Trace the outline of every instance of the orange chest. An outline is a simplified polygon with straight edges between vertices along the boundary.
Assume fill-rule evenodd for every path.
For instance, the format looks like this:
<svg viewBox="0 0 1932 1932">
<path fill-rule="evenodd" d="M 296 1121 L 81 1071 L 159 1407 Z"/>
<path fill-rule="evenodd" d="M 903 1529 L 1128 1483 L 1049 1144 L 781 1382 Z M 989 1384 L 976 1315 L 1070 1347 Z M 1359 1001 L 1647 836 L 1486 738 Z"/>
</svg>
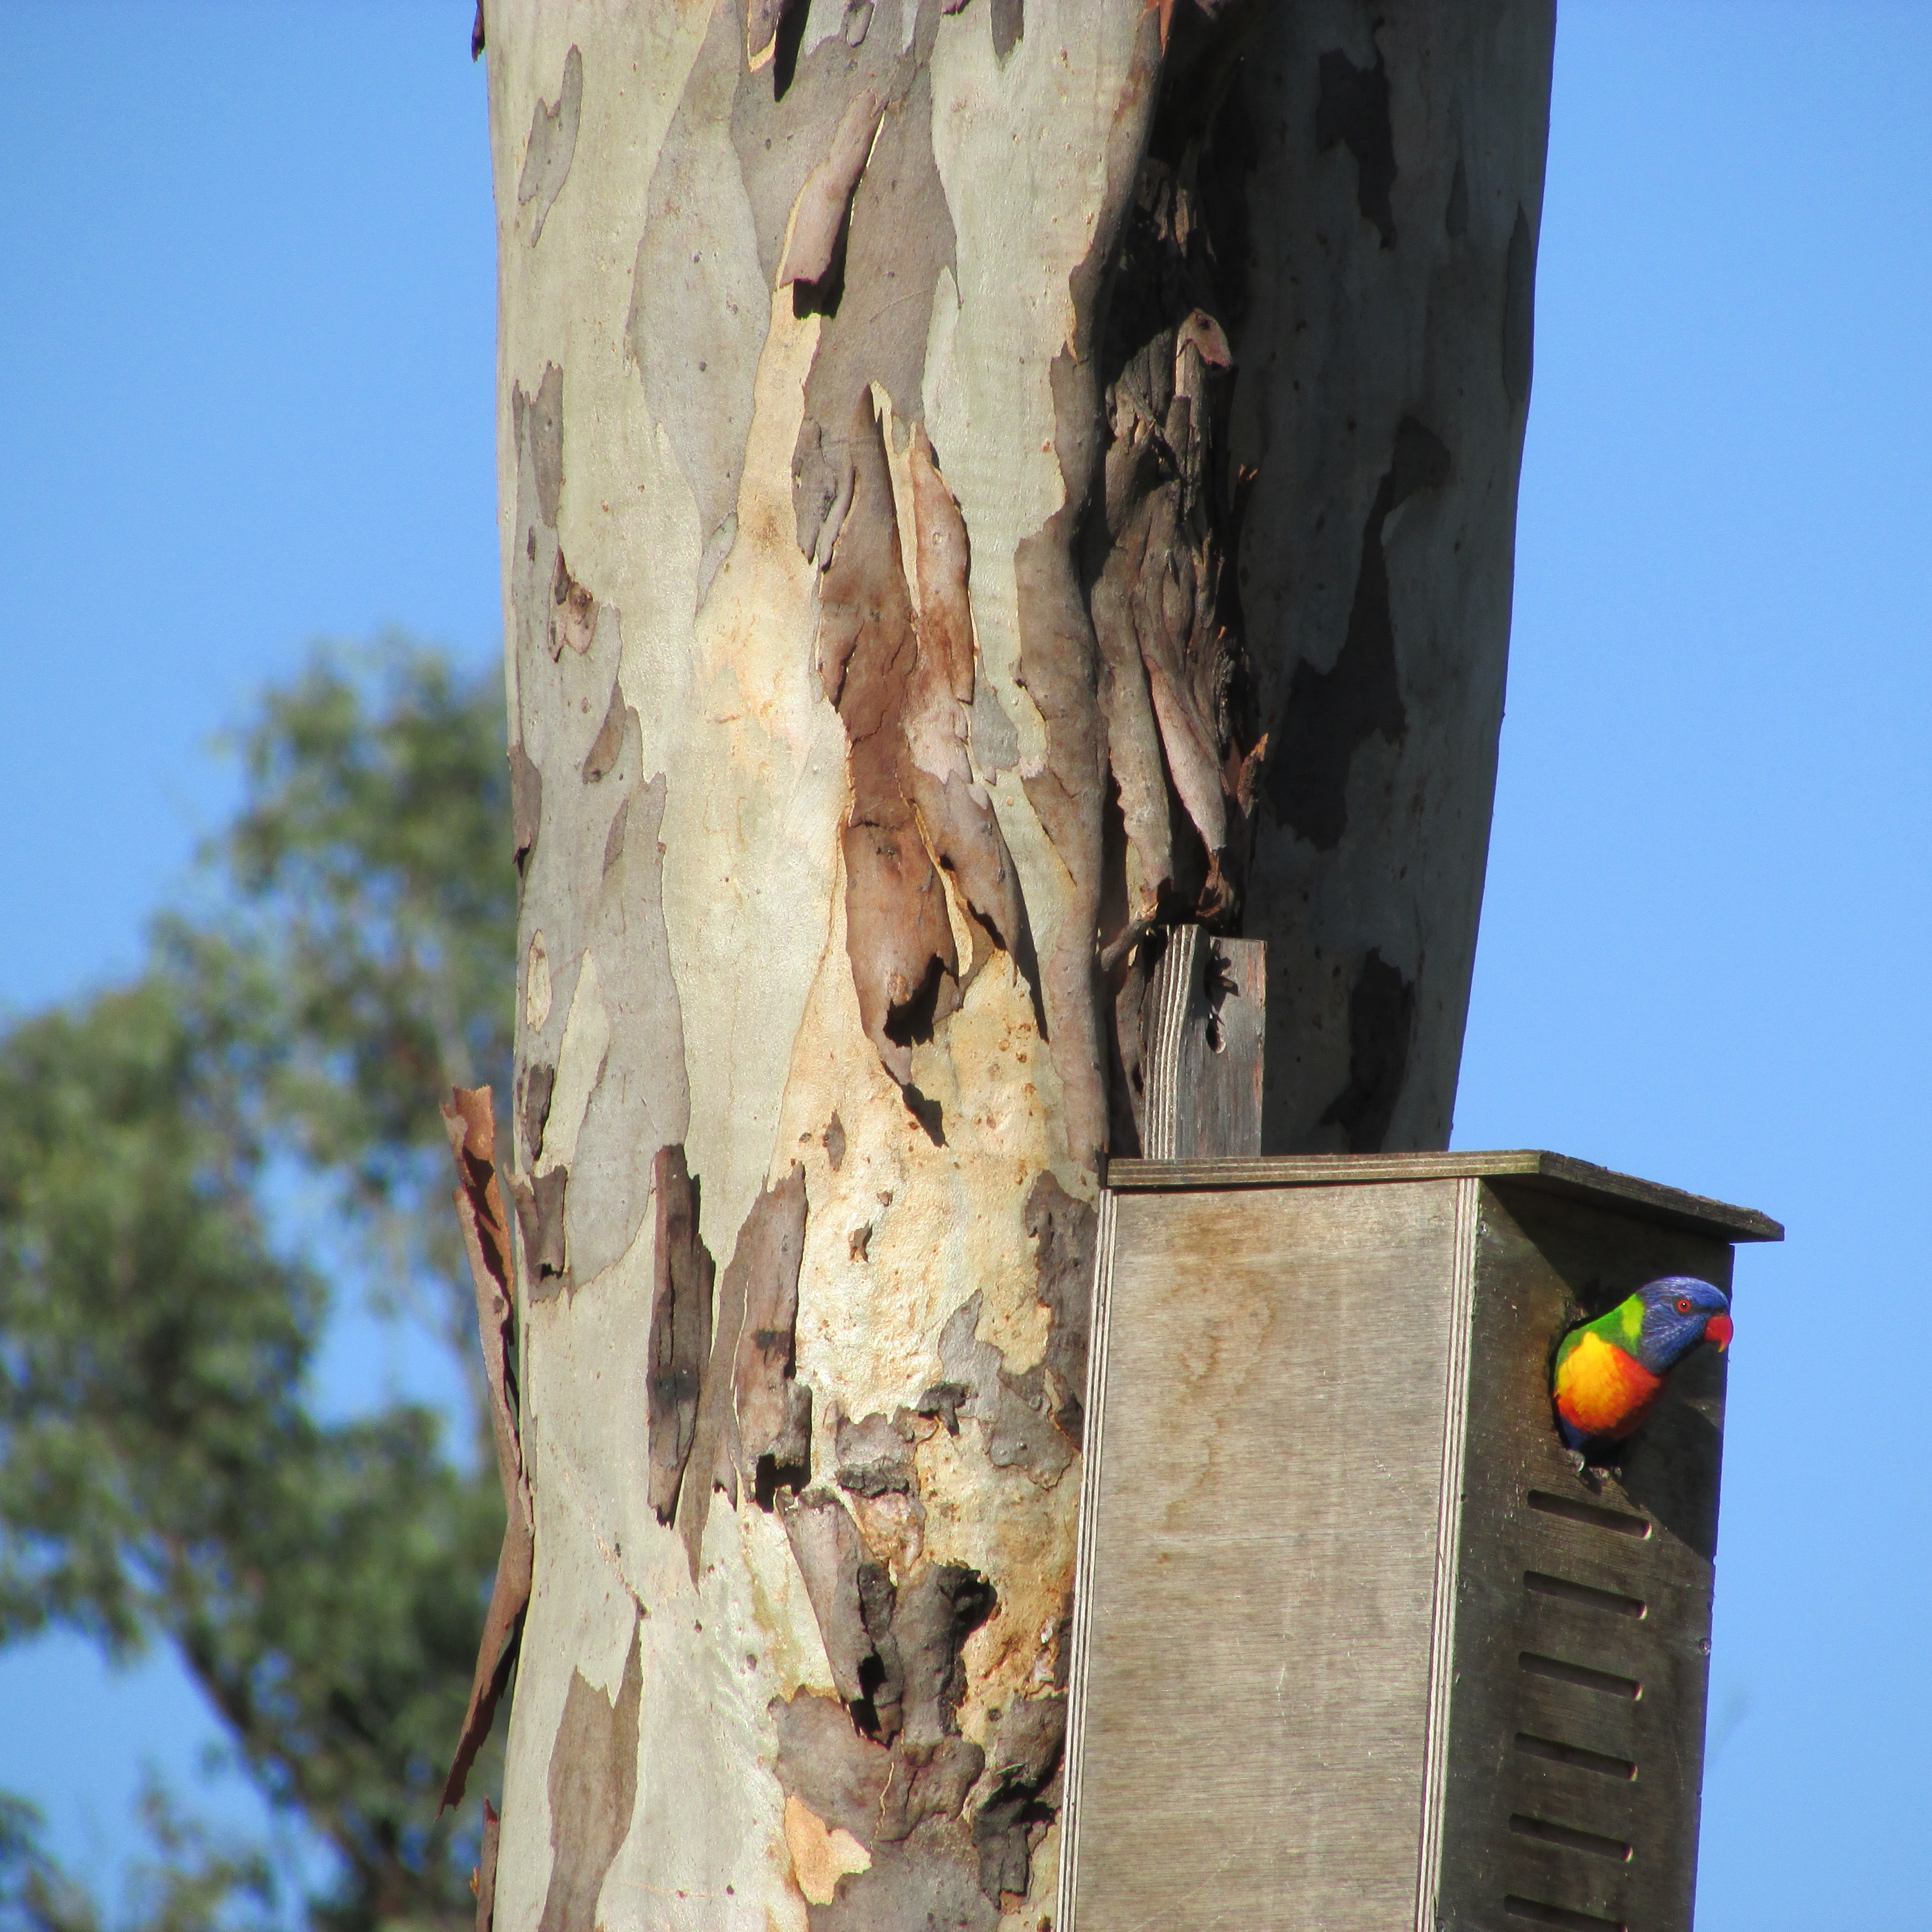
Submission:
<svg viewBox="0 0 1932 1932">
<path fill-rule="evenodd" d="M 1651 1372 L 1630 1356 L 1593 1334 L 1586 1333 L 1558 1368 L 1555 1391 L 1558 1408 L 1568 1422 L 1588 1435 L 1613 1438 L 1628 1432 L 1640 1421 L 1663 1387 L 1663 1378 Z"/>
</svg>

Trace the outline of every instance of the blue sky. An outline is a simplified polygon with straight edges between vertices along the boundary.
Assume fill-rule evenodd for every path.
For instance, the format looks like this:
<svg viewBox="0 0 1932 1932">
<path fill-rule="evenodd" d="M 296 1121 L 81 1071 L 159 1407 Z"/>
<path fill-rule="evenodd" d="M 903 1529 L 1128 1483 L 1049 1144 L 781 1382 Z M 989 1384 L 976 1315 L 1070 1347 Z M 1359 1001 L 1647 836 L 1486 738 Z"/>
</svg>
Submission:
<svg viewBox="0 0 1932 1932">
<path fill-rule="evenodd" d="M 1456 1137 L 1460 1146 L 1544 1145 L 1770 1210 L 1792 1238 L 1741 1255 L 1699 1919 L 1702 1932 L 1904 1932 L 1932 1925 L 1922 1870 L 1932 1810 L 1932 1467 L 1918 1438 L 1920 1190 L 1931 1160 L 1927 833 L 1932 824 L 1932 8 L 1572 0 L 1561 22 L 1502 777 Z M 468 5 L 64 4 L 0 7 L 10 130 L 0 207 L 0 338 L 10 379 L 0 491 L 0 652 L 6 668 L 0 1001 L 25 1008 L 131 968 L 142 930 L 233 794 L 205 742 L 314 638 L 404 624 L 481 664 L 500 640 L 492 446 L 494 281 L 482 76 L 467 61 Z M 196 1772 L 215 1732 L 165 1658 L 115 1676 L 60 1640 L 0 1659 L 0 1778 L 47 1806 L 61 1849 L 98 1870 L 125 1854 L 129 1801 L 145 1756 L 218 1817 L 257 1816 L 239 1784 Z M 412 1372 L 371 1330 L 350 1326 L 333 1351 L 335 1386 Z"/>
</svg>

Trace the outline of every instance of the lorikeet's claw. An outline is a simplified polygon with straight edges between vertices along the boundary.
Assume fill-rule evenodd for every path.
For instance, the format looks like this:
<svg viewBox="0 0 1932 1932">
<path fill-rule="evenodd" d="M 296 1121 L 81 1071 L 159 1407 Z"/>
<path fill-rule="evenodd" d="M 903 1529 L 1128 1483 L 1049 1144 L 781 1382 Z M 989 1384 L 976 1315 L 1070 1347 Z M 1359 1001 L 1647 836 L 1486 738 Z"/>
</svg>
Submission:
<svg viewBox="0 0 1932 1932">
<path fill-rule="evenodd" d="M 1567 1459 L 1571 1465 L 1574 1471 L 1580 1478 L 1584 1475 L 1588 1466 L 1588 1458 L 1582 1451 L 1576 1450 L 1566 1451 Z"/>
</svg>

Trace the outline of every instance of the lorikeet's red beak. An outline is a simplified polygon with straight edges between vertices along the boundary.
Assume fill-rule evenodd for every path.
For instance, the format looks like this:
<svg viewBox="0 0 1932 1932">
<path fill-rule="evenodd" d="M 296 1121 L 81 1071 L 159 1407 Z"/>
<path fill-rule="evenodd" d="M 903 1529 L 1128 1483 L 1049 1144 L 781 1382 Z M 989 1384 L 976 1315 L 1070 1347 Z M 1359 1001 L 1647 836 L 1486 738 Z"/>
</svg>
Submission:
<svg viewBox="0 0 1932 1932">
<path fill-rule="evenodd" d="M 1727 1347 L 1733 1336 L 1733 1324 L 1731 1318 L 1726 1315 L 1719 1314 L 1711 1316 L 1706 1322 L 1704 1330 L 1704 1339 L 1714 1343 L 1722 1350 Z"/>
</svg>

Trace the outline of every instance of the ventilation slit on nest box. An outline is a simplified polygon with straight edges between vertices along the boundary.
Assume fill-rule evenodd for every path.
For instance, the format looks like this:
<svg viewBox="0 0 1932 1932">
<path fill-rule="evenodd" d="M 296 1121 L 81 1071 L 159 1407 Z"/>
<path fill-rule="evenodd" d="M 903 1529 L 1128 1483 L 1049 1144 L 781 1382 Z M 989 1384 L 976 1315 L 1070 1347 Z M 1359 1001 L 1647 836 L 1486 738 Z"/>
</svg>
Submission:
<svg viewBox="0 0 1932 1932">
<path fill-rule="evenodd" d="M 1510 1894 L 1503 1900 L 1504 1910 L 1512 1918 L 1544 1926 L 1560 1928 L 1560 1932 L 1629 1932 L 1623 1922 L 1615 1921 Z"/>
<path fill-rule="evenodd" d="M 1541 1513 L 1582 1526 L 1603 1528 L 1637 1539 L 1647 1539 L 1652 1534 L 1652 1526 L 1645 1520 L 1624 1511 L 1590 1504 L 1534 1489 L 1528 1492 L 1526 1498 L 1530 1508 Z"/>
<path fill-rule="evenodd" d="M 1642 1686 L 1636 1680 L 1527 1651 L 1519 1654 L 1519 1666 L 1528 1673 L 1603 1694 L 1636 1701 L 1642 1696 Z"/>
<path fill-rule="evenodd" d="M 1544 1759 L 1559 1764 L 1628 1781 L 1636 1780 L 1638 1768 L 1634 1762 L 1582 1748 L 1520 1732 L 1514 1742 L 1519 1754 Z"/>
<path fill-rule="evenodd" d="M 1526 1570 L 1522 1576 L 1525 1586 L 1528 1591 L 1583 1607 L 1600 1610 L 1640 1621 L 1648 1615 L 1648 1607 L 1643 1600 L 1537 1571 Z"/>
<path fill-rule="evenodd" d="M 1511 1831 L 1520 1835 L 1621 1863 L 1629 1862 L 1634 1855 L 1634 1848 L 1630 1844 L 1604 1835 L 1524 1814 L 1514 1814 L 1509 1822 Z"/>
</svg>

